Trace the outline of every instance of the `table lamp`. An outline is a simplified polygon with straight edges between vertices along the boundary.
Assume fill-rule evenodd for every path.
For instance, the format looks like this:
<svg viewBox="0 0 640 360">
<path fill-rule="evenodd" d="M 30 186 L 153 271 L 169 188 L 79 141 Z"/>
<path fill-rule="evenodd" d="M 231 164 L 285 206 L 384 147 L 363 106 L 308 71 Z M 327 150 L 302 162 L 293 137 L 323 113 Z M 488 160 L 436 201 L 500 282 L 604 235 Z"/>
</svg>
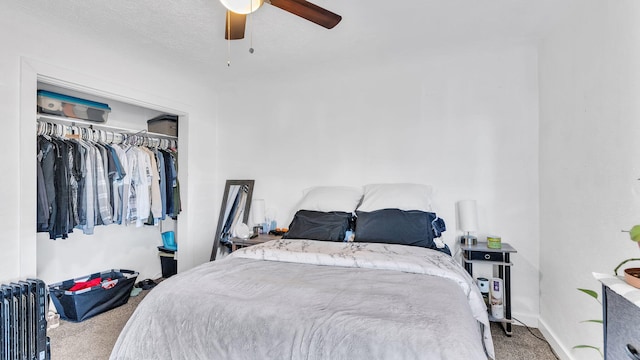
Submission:
<svg viewBox="0 0 640 360">
<path fill-rule="evenodd" d="M 473 245 L 477 244 L 477 237 L 470 234 L 478 230 L 477 213 L 476 200 L 464 200 L 458 202 L 457 206 L 458 214 L 458 219 L 459 229 L 464 233 L 461 237 L 461 244 L 465 246 Z"/>
</svg>

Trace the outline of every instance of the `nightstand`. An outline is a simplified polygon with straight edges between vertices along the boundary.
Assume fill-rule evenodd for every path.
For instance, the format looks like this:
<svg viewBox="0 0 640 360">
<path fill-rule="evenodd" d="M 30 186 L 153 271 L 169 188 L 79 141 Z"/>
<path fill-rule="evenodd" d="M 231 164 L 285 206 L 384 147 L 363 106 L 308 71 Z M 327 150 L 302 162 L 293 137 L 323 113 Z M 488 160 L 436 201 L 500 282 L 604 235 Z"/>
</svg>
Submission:
<svg viewBox="0 0 640 360">
<path fill-rule="evenodd" d="M 506 243 L 502 243 L 500 249 L 488 248 L 486 242 L 479 242 L 475 245 L 461 245 L 461 251 L 463 252 L 462 261 L 466 271 L 473 277 L 473 263 L 479 263 L 490 264 L 498 270 L 498 277 L 502 279 L 504 284 L 504 304 L 505 314 L 504 319 L 497 319 L 489 316 L 490 321 L 503 323 L 501 324 L 507 336 L 512 336 L 512 325 L 511 302 L 510 269 L 513 264 L 510 261 L 510 254 L 518 252 L 513 247 Z"/>
<path fill-rule="evenodd" d="M 254 245 L 263 243 L 272 240 L 280 239 L 281 236 L 270 235 L 266 234 L 261 234 L 254 238 L 244 239 L 235 237 L 231 238 L 232 246 L 231 252 L 235 251 L 240 248 Z"/>
</svg>

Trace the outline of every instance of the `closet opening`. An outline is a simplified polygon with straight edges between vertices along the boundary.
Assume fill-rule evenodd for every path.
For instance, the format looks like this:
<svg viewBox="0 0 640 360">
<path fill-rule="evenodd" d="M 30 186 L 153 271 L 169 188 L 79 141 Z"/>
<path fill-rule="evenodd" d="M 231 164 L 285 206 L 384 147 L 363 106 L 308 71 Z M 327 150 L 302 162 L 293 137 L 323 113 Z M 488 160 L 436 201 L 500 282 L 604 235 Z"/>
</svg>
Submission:
<svg viewBox="0 0 640 360">
<path fill-rule="evenodd" d="M 98 216 L 100 224 L 96 223 L 90 229 L 79 226 L 70 227 L 61 233 L 40 228 L 40 224 L 36 224 L 34 253 L 36 273 L 29 276 L 37 276 L 46 282 L 51 283 L 109 269 L 128 269 L 138 271 L 140 279 L 162 277 L 162 270 L 158 247 L 163 245 L 162 233 L 173 232 L 175 241 L 180 244 L 179 222 L 181 206 L 180 195 L 170 211 L 161 207 L 160 214 L 151 212 L 152 202 L 149 203 L 149 216 L 140 215 L 132 218 L 125 218 L 126 214 L 131 214 L 131 207 L 123 214 L 121 205 L 130 198 L 114 190 L 112 178 L 105 176 L 110 191 L 108 202 L 113 218 Z M 145 156 L 160 175 L 159 159 L 175 161 L 175 185 L 179 186 L 177 194 L 184 194 L 185 184 L 180 184 L 179 174 L 184 170 L 179 167 L 179 136 L 149 132 L 146 121 L 164 115 L 169 115 L 178 119 L 178 124 L 187 118 L 185 113 L 125 97 L 98 91 L 93 88 L 37 75 L 36 90 L 43 90 L 106 104 L 112 109 L 106 122 L 99 123 L 70 117 L 39 113 L 36 106 L 32 107 L 33 131 L 31 135 L 35 139 L 34 160 L 41 143 L 50 146 L 53 139 L 60 144 L 82 142 L 95 145 L 105 155 L 105 150 L 114 149 L 111 154 L 127 154 L 127 150 L 138 152 L 138 160 Z M 34 188 L 34 215 L 38 209 L 36 205 L 39 198 Z M 32 104 L 36 104 L 36 92 L 31 92 Z M 102 169 L 108 168 L 109 164 L 105 156 Z M 114 208 L 114 194 L 120 196 Z M 165 191 L 168 182 L 165 172 Z M 33 167 L 40 164 L 35 159 Z M 179 260 L 179 251 L 174 255 Z"/>
</svg>

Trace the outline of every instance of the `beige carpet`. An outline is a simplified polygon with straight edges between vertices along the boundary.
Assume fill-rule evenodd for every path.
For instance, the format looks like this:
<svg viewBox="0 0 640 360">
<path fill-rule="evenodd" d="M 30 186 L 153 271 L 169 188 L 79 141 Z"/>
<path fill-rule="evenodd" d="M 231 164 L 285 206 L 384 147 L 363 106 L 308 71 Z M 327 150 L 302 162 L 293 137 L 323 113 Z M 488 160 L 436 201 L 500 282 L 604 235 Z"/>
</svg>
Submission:
<svg viewBox="0 0 640 360">
<path fill-rule="evenodd" d="M 491 329 L 496 355 L 496 360 L 556 360 L 558 359 L 538 329 L 534 328 L 527 328 L 523 326 L 512 326 L 512 337 L 506 336 L 500 324 L 492 323 Z"/>
<path fill-rule="evenodd" d="M 108 358 L 120 332 L 128 319 L 132 314 L 139 303 L 150 290 L 142 290 L 138 296 L 130 297 L 126 304 L 81 322 L 77 323 L 60 320 L 60 326 L 46 331 L 51 341 L 51 360 L 79 360 L 103 360 Z"/>
<path fill-rule="evenodd" d="M 149 291 L 142 291 L 138 296 L 130 298 L 127 304 L 79 323 L 68 322 L 61 320 L 59 327 L 48 330 L 48 335 L 51 339 L 51 360 L 107 360 L 122 328 L 139 303 Z M 513 326 L 513 337 L 507 337 L 498 324 L 492 324 L 492 330 L 497 360 L 553 360 L 557 359 L 550 349 L 546 341 L 536 338 L 524 326 Z M 533 333 L 542 338 L 541 333 L 536 329 L 531 329 Z"/>
</svg>

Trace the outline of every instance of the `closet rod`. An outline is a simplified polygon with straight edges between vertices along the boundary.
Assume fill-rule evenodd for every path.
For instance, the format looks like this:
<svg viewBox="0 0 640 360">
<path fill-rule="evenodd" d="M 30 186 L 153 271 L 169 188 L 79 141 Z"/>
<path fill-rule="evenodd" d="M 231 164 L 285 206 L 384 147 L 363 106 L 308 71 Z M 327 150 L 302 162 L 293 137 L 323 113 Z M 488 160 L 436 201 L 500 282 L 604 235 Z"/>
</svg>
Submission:
<svg viewBox="0 0 640 360">
<path fill-rule="evenodd" d="M 139 136 L 150 137 L 157 137 L 175 140 L 179 137 L 164 134 L 148 132 L 147 129 L 139 130 L 117 127 L 73 118 L 68 118 L 52 115 L 37 113 L 37 121 L 59 123 L 64 125 L 75 126 L 79 125 L 82 126 L 87 126 L 93 129 L 94 127 L 105 130 L 113 130 Z"/>
</svg>

